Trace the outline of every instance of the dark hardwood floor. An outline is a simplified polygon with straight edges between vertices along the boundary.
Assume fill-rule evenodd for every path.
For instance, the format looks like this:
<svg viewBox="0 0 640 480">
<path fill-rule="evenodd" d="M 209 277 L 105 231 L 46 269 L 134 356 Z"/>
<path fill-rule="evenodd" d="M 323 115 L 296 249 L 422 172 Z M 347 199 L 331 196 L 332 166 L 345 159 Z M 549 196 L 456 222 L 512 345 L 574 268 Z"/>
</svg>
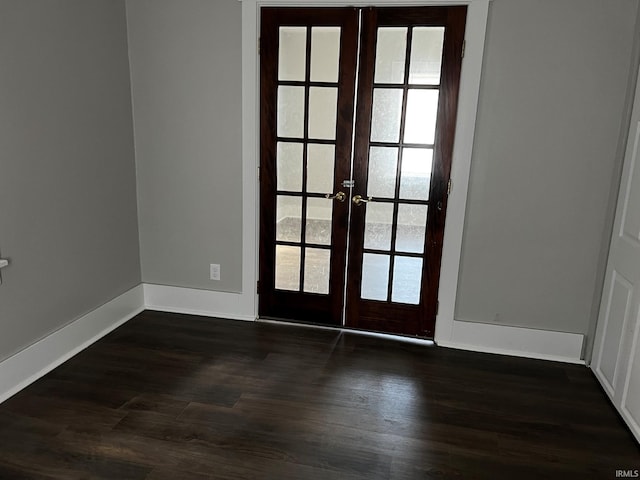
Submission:
<svg viewBox="0 0 640 480">
<path fill-rule="evenodd" d="M 517 479 L 614 479 L 617 470 L 640 469 L 640 448 L 614 411 L 589 370 L 582 366 L 452 350 L 362 335 L 284 325 L 239 322 L 146 311 L 0 406 L 0 479 L 275 479 Z"/>
</svg>

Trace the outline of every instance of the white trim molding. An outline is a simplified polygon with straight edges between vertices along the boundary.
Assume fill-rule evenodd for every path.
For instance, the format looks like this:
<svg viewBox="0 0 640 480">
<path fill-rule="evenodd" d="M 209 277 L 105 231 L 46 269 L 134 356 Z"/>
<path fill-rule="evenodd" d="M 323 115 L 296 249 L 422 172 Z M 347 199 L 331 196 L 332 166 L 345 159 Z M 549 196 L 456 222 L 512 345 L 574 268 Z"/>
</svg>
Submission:
<svg viewBox="0 0 640 480">
<path fill-rule="evenodd" d="M 451 175 L 452 188 L 447 203 L 447 213 L 444 236 L 438 297 L 439 305 L 435 328 L 435 342 L 442 344 L 452 341 L 458 280 L 462 250 L 463 234 L 469 181 L 481 76 L 489 1 L 474 1 L 469 4 L 465 34 L 465 55 L 462 65 L 458 112 L 457 116 Z"/>
<path fill-rule="evenodd" d="M 8 358 L 0 363 L 0 404 L 109 333 L 144 310 L 143 285 L 139 285 L 110 301 Z"/>
<path fill-rule="evenodd" d="M 230 293 L 171 286 L 150 284 L 143 284 L 145 307 L 150 310 L 239 320 L 254 321 L 256 318 L 253 303 L 247 303 L 247 295 L 239 293 Z"/>
<path fill-rule="evenodd" d="M 447 340 L 435 341 L 439 346 L 481 352 L 564 362 L 578 364 L 584 364 L 584 360 L 580 359 L 584 337 L 580 334 L 550 331 L 501 325 L 487 324 L 454 320 L 451 326 L 451 337 Z"/>
<path fill-rule="evenodd" d="M 259 259 L 258 253 L 259 237 L 259 181 L 259 100 L 258 15 L 258 7 L 248 8 L 248 4 L 242 4 L 242 177 L 243 198 L 242 269 L 242 311 L 245 312 L 250 309 L 254 320 L 258 315 L 258 301 L 257 286 Z"/>
<path fill-rule="evenodd" d="M 490 0 L 322 0 L 242 0 L 243 109 L 243 185 L 246 202 L 244 208 L 243 291 L 247 294 L 246 285 L 253 291 L 257 277 L 258 251 L 258 230 L 256 226 L 259 215 L 259 205 L 257 193 L 259 164 L 259 142 L 258 129 L 259 109 L 258 40 L 260 8 L 264 6 L 342 6 L 365 5 L 379 6 L 452 5 L 468 5 L 465 35 L 465 56 L 462 63 L 456 131 L 451 171 L 452 189 L 449 198 L 442 259 L 439 294 L 439 314 L 437 318 L 435 337 L 442 342 L 450 341 L 453 327 L 456 295 L 470 170 L 483 57 L 486 27 Z M 257 296 L 254 295 L 254 310 L 257 314 Z"/>
</svg>

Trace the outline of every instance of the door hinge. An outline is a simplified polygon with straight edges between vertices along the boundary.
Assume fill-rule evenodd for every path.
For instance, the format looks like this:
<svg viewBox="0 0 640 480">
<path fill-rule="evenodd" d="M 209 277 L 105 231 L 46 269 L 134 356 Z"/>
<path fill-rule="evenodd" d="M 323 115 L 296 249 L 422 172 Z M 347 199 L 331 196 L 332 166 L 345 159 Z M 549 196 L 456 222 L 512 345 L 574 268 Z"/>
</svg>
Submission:
<svg viewBox="0 0 640 480">
<path fill-rule="evenodd" d="M 451 179 L 448 180 L 447 189 L 447 196 L 449 196 L 451 192 L 452 187 L 452 183 Z"/>
<path fill-rule="evenodd" d="M 466 40 L 463 40 L 461 54 L 461 58 L 464 58 L 465 54 L 466 42 Z"/>
<path fill-rule="evenodd" d="M 261 37 L 258 38 L 257 47 L 258 55 L 260 55 L 261 51 Z"/>
<path fill-rule="evenodd" d="M 437 317 L 439 310 L 439 301 L 436 301 L 436 305 L 435 314 Z"/>
<path fill-rule="evenodd" d="M 260 294 L 260 283 L 261 282 L 257 281 L 256 292 L 258 294 Z"/>
</svg>

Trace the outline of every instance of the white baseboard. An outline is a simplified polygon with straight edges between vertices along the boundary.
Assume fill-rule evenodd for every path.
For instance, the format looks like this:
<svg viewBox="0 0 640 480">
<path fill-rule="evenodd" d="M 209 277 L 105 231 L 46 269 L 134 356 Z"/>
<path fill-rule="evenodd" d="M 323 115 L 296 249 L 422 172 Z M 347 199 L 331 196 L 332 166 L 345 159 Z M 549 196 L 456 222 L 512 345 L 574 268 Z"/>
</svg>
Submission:
<svg viewBox="0 0 640 480">
<path fill-rule="evenodd" d="M 253 295 L 227 293 L 157 285 L 141 284 L 5 360 L 0 363 L 0 404 L 4 401 L 98 340 L 145 309 L 249 321 L 255 321 Z M 451 337 L 447 339 L 435 338 L 439 346 L 475 351 L 583 364 L 580 358 L 584 335 L 459 321 L 454 319 Z"/>
<path fill-rule="evenodd" d="M 446 347 L 482 352 L 558 361 L 569 363 L 585 364 L 580 358 L 582 349 L 583 335 L 577 334 L 459 321 L 453 321 L 452 336 L 446 339 L 436 337 L 437 344 Z M 256 317 L 254 309 L 254 296 L 250 294 L 230 293 L 151 284 L 144 284 L 145 307 L 150 310 L 250 321 L 254 321 Z"/>
<path fill-rule="evenodd" d="M 469 322 L 454 320 L 450 339 L 444 339 L 436 337 L 437 344 L 441 346 L 473 351 L 499 354 L 580 364 L 586 363 L 580 358 L 584 336 L 579 334 L 532 329 L 499 325 Z"/>
<path fill-rule="evenodd" d="M 256 317 L 254 307 L 254 294 L 229 293 L 170 286 L 150 284 L 143 284 L 144 290 L 145 306 L 149 310 L 196 315 L 248 321 L 255 321 Z"/>
<path fill-rule="evenodd" d="M 9 398 L 110 332 L 144 310 L 143 285 L 139 285 L 119 296 L 19 352 L 0 363 L 0 404 Z"/>
</svg>

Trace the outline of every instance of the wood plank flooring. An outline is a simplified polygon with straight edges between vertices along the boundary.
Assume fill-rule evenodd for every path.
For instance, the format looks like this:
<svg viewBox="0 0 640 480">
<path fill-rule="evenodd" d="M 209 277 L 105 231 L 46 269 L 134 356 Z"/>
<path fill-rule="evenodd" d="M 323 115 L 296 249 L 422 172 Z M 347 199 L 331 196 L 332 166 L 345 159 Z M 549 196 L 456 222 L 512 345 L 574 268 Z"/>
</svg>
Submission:
<svg viewBox="0 0 640 480">
<path fill-rule="evenodd" d="M 617 470 L 640 469 L 640 449 L 586 367 L 452 350 L 356 334 L 275 324 L 239 322 L 146 311 L 0 406 L 0 479 L 144 479 L 148 480 L 275 479 L 512 479 L 614 479 Z"/>
</svg>

